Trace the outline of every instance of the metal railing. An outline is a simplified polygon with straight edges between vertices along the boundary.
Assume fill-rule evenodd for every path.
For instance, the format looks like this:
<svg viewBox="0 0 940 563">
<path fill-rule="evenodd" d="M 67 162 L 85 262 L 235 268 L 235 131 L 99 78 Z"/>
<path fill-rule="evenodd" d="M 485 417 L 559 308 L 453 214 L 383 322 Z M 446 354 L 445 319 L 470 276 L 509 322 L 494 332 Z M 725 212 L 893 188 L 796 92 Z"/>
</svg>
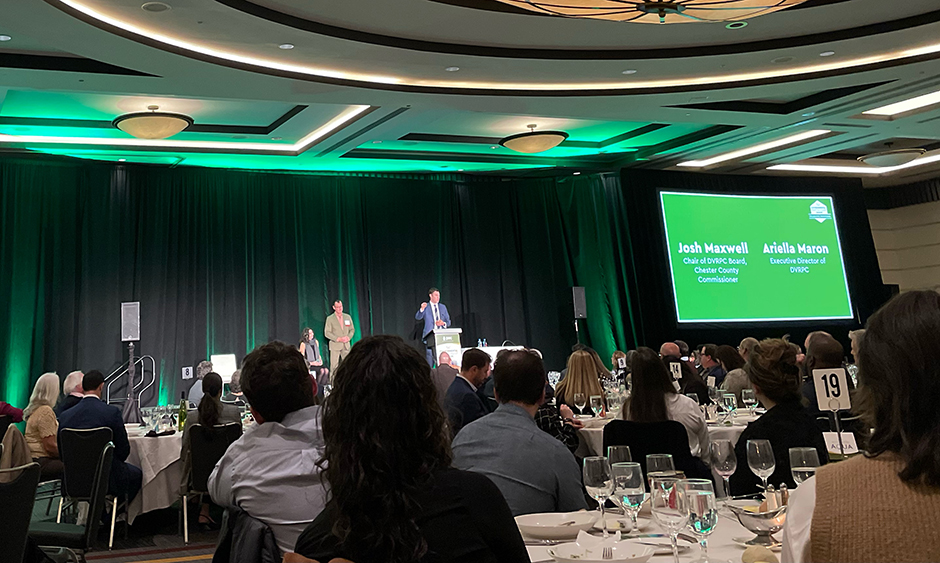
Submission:
<svg viewBox="0 0 940 563">
<path fill-rule="evenodd" d="M 136 366 L 140 365 L 139 372 L 141 375 L 140 382 L 133 386 L 134 391 L 143 386 L 137 394 L 138 405 L 143 393 L 155 384 L 155 372 L 156 369 L 154 357 L 148 355 L 144 355 L 136 359 L 134 363 L 135 367 L 135 374 L 138 370 Z M 107 404 L 111 404 L 110 388 L 115 383 L 124 375 L 128 373 L 129 369 L 129 361 L 126 361 L 108 375 L 105 379 L 106 384 L 105 391 L 105 400 Z M 143 387 L 147 371 L 144 367 L 144 363 L 149 361 L 151 367 L 150 372 L 150 381 Z M 121 401 L 126 400 L 126 397 L 120 397 Z"/>
</svg>

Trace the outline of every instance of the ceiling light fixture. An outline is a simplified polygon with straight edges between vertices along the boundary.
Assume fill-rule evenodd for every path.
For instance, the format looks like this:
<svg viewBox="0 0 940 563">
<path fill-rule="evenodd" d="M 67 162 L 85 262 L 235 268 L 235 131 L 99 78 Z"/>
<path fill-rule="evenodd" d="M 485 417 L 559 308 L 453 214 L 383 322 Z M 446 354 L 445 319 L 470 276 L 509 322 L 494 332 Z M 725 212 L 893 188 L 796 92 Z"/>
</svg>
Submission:
<svg viewBox="0 0 940 563">
<path fill-rule="evenodd" d="M 12 37 L 8 35 L 0 35 L 0 42 L 4 42 L 11 41 L 12 39 Z"/>
<path fill-rule="evenodd" d="M 877 168 L 889 168 L 910 163 L 924 155 L 927 151 L 922 148 L 908 148 L 900 149 L 888 150 L 865 155 L 858 157 L 858 161 Z M 892 144 L 888 143 L 889 147 Z"/>
<path fill-rule="evenodd" d="M 834 51 L 825 51 L 819 54 L 820 57 L 828 57 L 832 56 L 836 54 Z"/>
<path fill-rule="evenodd" d="M 141 5 L 141 9 L 153 13 L 158 13 L 167 11 L 171 10 L 171 6 L 165 3 L 157 1 L 151 1 L 145 3 Z"/>
<path fill-rule="evenodd" d="M 165 139 L 179 133 L 192 125 L 194 121 L 191 117 L 182 114 L 163 112 L 158 112 L 159 106 L 150 105 L 147 112 L 138 112 L 122 115 L 114 119 L 112 125 L 134 137 L 141 139 Z"/>
<path fill-rule="evenodd" d="M 889 117 L 907 113 L 934 105 L 940 104 L 940 91 L 934 92 L 912 98 L 888 105 L 863 112 L 864 115 L 873 115 Z"/>
<path fill-rule="evenodd" d="M 289 43 L 279 44 L 278 48 L 282 50 L 291 50 L 295 48 L 296 47 L 292 44 Z"/>
<path fill-rule="evenodd" d="M 685 167 L 705 168 L 720 163 L 767 151 L 784 146 L 801 142 L 824 135 L 831 133 L 829 130 L 811 130 L 802 133 L 786 137 L 739 150 L 723 154 L 704 160 L 696 160 L 679 163 L 678 166 Z"/>
<path fill-rule="evenodd" d="M 537 124 L 530 124 L 526 126 L 531 131 L 523 133 L 507 136 L 499 141 L 500 145 L 514 151 L 529 154 L 544 152 L 557 146 L 569 137 L 568 133 L 561 131 L 535 131 Z"/>
<path fill-rule="evenodd" d="M 829 173 L 859 175 L 884 175 L 903 170 L 935 163 L 940 161 L 940 153 L 929 156 L 925 156 L 904 164 L 888 167 L 858 166 L 820 165 L 806 164 L 781 164 L 768 167 L 767 170 L 818 173 Z"/>
<path fill-rule="evenodd" d="M 768 7 L 766 0 L 724 0 L 718 8 L 713 0 L 515 0 L 497 0 L 503 3 L 543 14 L 572 18 L 596 19 L 629 22 L 649 23 L 710 22 L 735 22 L 781 10 L 806 2 L 808 0 L 778 0 Z"/>
<path fill-rule="evenodd" d="M 627 75 L 632 75 L 637 73 L 638 71 L 635 69 L 629 69 L 622 71 L 621 75 L 622 74 Z"/>
<path fill-rule="evenodd" d="M 735 22 L 731 22 L 726 25 L 726 29 L 733 30 L 741 29 L 747 27 L 748 23 L 744 21 L 737 21 Z"/>
<path fill-rule="evenodd" d="M 444 70 L 448 72 L 456 72 L 460 70 L 460 68 L 456 66 L 448 66 L 450 67 L 446 67 Z"/>
</svg>

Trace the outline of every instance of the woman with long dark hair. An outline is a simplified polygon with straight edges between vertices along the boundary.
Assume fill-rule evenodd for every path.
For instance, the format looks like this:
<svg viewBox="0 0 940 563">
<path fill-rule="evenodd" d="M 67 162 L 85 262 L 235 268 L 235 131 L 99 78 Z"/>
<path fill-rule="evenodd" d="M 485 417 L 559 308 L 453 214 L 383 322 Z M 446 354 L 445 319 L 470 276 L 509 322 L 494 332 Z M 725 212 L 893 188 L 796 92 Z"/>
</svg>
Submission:
<svg viewBox="0 0 940 563">
<path fill-rule="evenodd" d="M 691 453 L 695 457 L 707 456 L 709 446 L 708 431 L 704 416 L 695 401 L 678 393 L 673 383 L 673 377 L 658 353 L 648 347 L 639 347 L 632 363 L 632 393 L 630 399 L 625 403 L 622 413 L 622 419 L 637 422 L 659 422 L 670 420 L 680 422 L 685 428 L 688 436 Z"/>
<path fill-rule="evenodd" d="M 210 372 L 202 379 L 203 396 L 196 410 L 188 412 L 181 442 L 181 459 L 183 466 L 181 489 L 181 493 L 188 492 L 192 468 L 190 438 L 190 429 L 193 424 L 198 424 L 208 427 L 232 423 L 241 423 L 240 409 L 234 405 L 221 402 L 223 383 L 220 375 L 214 372 Z M 208 527 L 215 525 L 215 521 L 209 515 L 209 503 L 202 503 L 198 523 Z"/>
<path fill-rule="evenodd" d="M 341 557 L 360 563 L 378 561 L 391 563 L 528 561 L 525 546 L 499 489 L 485 476 L 451 468 L 452 459 L 447 418 L 436 399 L 436 392 L 427 360 L 397 336 L 369 336 L 356 344 L 334 374 L 332 392 L 323 408 L 324 455 L 320 462 L 331 496 L 327 506 L 299 537 L 294 552 L 322 562 Z"/>
</svg>

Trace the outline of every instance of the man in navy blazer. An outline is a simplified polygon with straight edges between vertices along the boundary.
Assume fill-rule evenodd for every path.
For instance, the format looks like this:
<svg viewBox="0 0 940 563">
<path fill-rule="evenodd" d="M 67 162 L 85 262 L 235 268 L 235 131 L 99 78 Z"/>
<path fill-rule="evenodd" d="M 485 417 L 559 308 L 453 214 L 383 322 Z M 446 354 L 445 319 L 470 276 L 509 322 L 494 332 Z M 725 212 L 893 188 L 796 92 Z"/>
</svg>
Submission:
<svg viewBox="0 0 940 563">
<path fill-rule="evenodd" d="M 451 321 L 446 306 L 440 302 L 440 291 L 436 288 L 432 287 L 429 291 L 429 302 L 423 302 L 415 316 L 416 321 L 423 320 L 424 324 L 422 331 L 422 338 L 425 342 L 427 346 L 426 355 L 429 365 L 434 366 L 433 342 L 429 342 L 428 338 L 432 330 L 439 328 L 445 328 L 451 326 Z"/>
<path fill-rule="evenodd" d="M 466 351 L 462 358 L 461 369 L 448 389 L 444 400 L 445 410 L 448 415 L 454 435 L 458 433 L 462 427 L 490 413 L 477 391 L 489 374 L 491 362 L 490 356 L 479 349 L 471 348 Z"/>
<path fill-rule="evenodd" d="M 142 473 L 141 469 L 126 462 L 130 449 L 129 442 L 121 413 L 117 407 L 109 405 L 101 400 L 104 378 L 103 374 L 96 369 L 85 374 L 82 381 L 84 396 L 78 404 L 64 412 L 59 419 L 59 431 L 66 429 L 89 429 L 108 426 L 112 432 L 112 441 L 115 445 L 109 484 L 109 494 L 117 496 L 125 496 L 129 503 L 139 491 L 142 483 Z"/>
</svg>

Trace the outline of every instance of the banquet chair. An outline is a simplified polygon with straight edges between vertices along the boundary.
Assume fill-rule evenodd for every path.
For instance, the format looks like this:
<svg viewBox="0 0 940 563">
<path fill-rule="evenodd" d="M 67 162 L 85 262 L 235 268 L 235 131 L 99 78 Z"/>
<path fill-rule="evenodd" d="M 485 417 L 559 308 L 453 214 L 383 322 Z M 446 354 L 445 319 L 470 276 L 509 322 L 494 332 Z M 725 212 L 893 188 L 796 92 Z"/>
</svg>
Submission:
<svg viewBox="0 0 940 563">
<path fill-rule="evenodd" d="M 208 427 L 198 424 L 193 424 L 189 429 L 192 468 L 188 488 L 182 495 L 182 525 L 184 537 L 184 544 L 188 544 L 189 539 L 188 528 L 188 501 L 191 496 L 198 495 L 201 503 L 203 495 L 208 494 L 208 481 L 213 469 L 231 444 L 240 438 L 242 434 L 242 425 L 238 422 Z"/>
<path fill-rule="evenodd" d="M 58 438 L 60 457 L 64 465 L 63 485 L 56 522 L 60 523 L 65 499 L 71 504 L 81 501 L 87 501 L 92 493 L 99 453 L 110 443 L 113 448 L 111 428 L 100 427 L 91 429 L 61 429 Z M 111 504 L 111 522 L 109 540 L 109 551 L 113 546 L 113 540 L 118 510 L 122 507 L 126 509 L 127 501 L 116 496 L 106 495 L 106 501 Z M 89 512 L 89 519 L 100 517 L 100 512 Z M 127 525 L 125 521 L 125 539 L 127 536 Z"/>
<path fill-rule="evenodd" d="M 69 469 L 66 465 L 66 477 L 64 485 L 66 491 L 85 492 L 77 490 L 85 485 L 89 487 L 87 495 L 80 499 L 89 502 L 88 516 L 84 524 L 76 524 L 52 522 L 39 522 L 31 524 L 29 528 L 29 537 L 39 546 L 64 548 L 70 555 L 72 560 L 81 563 L 85 563 L 85 553 L 93 548 L 100 523 L 99 515 L 103 512 L 106 501 L 114 447 L 109 440 L 92 458 L 93 464 L 87 475 L 75 475 L 69 483 Z"/>
<path fill-rule="evenodd" d="M 23 559 L 40 471 L 38 463 L 33 462 L 22 466 L 1 470 L 0 473 L 8 475 L 11 479 L 0 484 L 0 528 L 3 539 L 3 549 L 0 549 L 0 563 L 21 563 Z"/>
<path fill-rule="evenodd" d="M 703 463 L 692 456 L 685 427 L 681 423 L 674 421 L 643 423 L 621 420 L 613 420 L 605 426 L 603 434 L 603 451 L 606 452 L 609 446 L 618 445 L 629 446 L 634 461 L 639 463 L 645 477 L 647 472 L 646 459 L 647 454 L 672 454 L 675 469 L 684 473 L 687 478 L 712 479 L 710 472 Z"/>
</svg>

